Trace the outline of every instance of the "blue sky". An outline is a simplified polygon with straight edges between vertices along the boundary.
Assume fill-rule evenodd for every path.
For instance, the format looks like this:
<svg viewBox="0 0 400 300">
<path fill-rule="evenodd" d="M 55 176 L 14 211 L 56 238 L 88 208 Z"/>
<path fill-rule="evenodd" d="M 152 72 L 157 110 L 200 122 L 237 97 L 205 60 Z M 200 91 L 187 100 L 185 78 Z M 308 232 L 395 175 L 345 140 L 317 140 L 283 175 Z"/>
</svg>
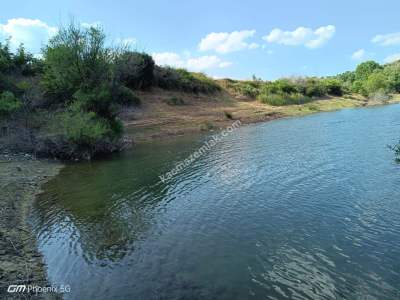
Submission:
<svg viewBox="0 0 400 300">
<path fill-rule="evenodd" d="M 373 59 L 381 63 L 400 58 L 400 24 L 398 15 L 400 10 L 400 1 L 341 1 L 284 1 L 238 1 L 234 0 L 226 1 L 210 0 L 194 1 L 187 0 L 151 1 L 122 1 L 84 0 L 60 1 L 48 0 L 24 1 L 2 1 L 0 8 L 0 40 L 12 34 L 12 45 L 23 41 L 32 52 L 39 53 L 40 46 L 50 36 L 56 33 L 59 25 L 67 22 L 72 18 L 86 24 L 99 23 L 114 42 L 124 41 L 130 43 L 133 48 L 153 54 L 157 62 L 204 72 L 215 77 L 250 78 L 253 74 L 264 79 L 274 79 L 285 76 L 308 75 L 324 76 L 350 70 L 363 60 Z"/>
</svg>

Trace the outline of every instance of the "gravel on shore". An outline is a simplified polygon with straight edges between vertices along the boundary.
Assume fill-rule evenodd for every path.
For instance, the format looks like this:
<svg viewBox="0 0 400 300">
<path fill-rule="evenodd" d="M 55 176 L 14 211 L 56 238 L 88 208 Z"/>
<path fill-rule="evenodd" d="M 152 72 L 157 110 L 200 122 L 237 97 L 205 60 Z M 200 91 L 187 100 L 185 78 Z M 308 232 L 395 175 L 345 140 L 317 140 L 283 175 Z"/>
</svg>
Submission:
<svg viewBox="0 0 400 300">
<path fill-rule="evenodd" d="M 63 164 L 52 161 L 42 160 L 38 160 L 31 156 L 26 154 L 0 154 L 0 299 L 61 299 L 61 295 L 48 293 L 35 294 L 26 292 L 20 293 L 11 293 L 7 292 L 9 285 L 32 285 L 44 287 L 49 286 L 46 276 L 46 268 L 43 262 L 43 258 L 37 249 L 35 237 L 28 222 L 29 213 L 36 195 L 40 192 L 41 185 L 56 175 L 57 175 Z"/>
</svg>

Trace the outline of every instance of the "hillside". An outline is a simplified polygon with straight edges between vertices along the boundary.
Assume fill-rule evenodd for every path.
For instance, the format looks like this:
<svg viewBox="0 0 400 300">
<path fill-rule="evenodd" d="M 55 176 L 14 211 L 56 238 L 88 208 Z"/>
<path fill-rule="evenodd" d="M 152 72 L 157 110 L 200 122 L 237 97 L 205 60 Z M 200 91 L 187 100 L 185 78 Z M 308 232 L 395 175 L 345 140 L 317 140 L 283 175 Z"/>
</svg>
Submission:
<svg viewBox="0 0 400 300">
<path fill-rule="evenodd" d="M 142 91 L 137 93 L 142 101 L 140 106 L 126 111 L 121 115 L 125 128 L 125 135 L 138 143 L 156 139 L 164 139 L 172 136 L 216 130 L 228 126 L 235 120 L 239 120 L 244 124 L 273 120 L 279 118 L 304 115 L 319 112 L 338 110 L 338 109 L 379 105 L 400 102 L 400 95 L 396 94 L 390 100 L 383 102 L 378 99 L 370 99 L 355 95 L 345 95 L 341 97 L 326 96 L 306 104 L 282 106 L 272 106 L 253 99 L 231 94 L 225 90 L 212 95 L 195 94 L 157 89 L 150 91 Z M 170 105 L 170 99 L 181 99 L 184 103 L 179 105 Z"/>
<path fill-rule="evenodd" d="M 150 55 L 121 47 L 106 46 L 106 36 L 101 28 L 84 28 L 73 23 L 58 32 L 43 49 L 43 55 L 40 59 L 28 53 L 22 45 L 15 51 L 11 51 L 9 41 L 0 43 L 0 150 L 35 153 L 35 155 L 65 159 L 88 159 L 124 149 L 133 143 L 191 132 L 216 130 L 229 124 L 234 120 L 249 123 L 336 109 L 398 102 L 400 90 L 400 62 L 382 65 L 372 61 L 362 62 L 355 70 L 328 77 L 299 77 L 283 78 L 272 81 L 261 80 L 255 77 L 251 80 L 212 79 L 203 74 L 156 64 Z"/>
</svg>

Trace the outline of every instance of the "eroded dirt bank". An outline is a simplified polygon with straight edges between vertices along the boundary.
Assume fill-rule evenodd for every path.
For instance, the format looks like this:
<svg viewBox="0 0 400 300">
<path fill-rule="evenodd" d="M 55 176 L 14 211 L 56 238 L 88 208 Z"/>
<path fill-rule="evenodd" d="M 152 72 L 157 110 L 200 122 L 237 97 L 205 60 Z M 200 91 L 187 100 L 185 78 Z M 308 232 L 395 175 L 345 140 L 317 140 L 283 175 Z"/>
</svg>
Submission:
<svg viewBox="0 0 400 300">
<path fill-rule="evenodd" d="M 341 97 L 327 97 L 308 103 L 300 105 L 276 106 L 271 106 L 252 99 L 235 97 L 226 92 L 217 93 L 213 95 L 199 95 L 155 89 L 147 92 L 137 92 L 142 102 L 141 106 L 125 112 L 120 116 L 124 122 L 126 135 L 136 143 L 147 142 L 158 139 L 168 139 L 174 136 L 220 129 L 224 128 L 232 124 L 235 120 L 239 120 L 244 124 L 248 124 L 269 121 L 281 118 L 304 115 L 321 112 L 350 108 L 400 103 L 400 95 L 394 95 L 391 100 L 385 102 L 368 99 L 355 95 L 348 95 Z M 179 105 L 171 105 L 170 99 L 180 99 Z"/>
</svg>

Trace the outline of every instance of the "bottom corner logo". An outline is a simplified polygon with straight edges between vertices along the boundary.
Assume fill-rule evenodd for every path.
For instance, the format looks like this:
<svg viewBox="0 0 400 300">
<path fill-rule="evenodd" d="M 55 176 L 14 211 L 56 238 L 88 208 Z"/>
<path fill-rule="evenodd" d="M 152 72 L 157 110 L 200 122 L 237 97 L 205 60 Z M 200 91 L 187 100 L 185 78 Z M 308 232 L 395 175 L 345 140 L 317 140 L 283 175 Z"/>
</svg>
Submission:
<svg viewBox="0 0 400 300">
<path fill-rule="evenodd" d="M 9 293 L 20 293 L 25 292 L 26 288 L 26 285 L 9 285 L 7 291 Z"/>
</svg>

